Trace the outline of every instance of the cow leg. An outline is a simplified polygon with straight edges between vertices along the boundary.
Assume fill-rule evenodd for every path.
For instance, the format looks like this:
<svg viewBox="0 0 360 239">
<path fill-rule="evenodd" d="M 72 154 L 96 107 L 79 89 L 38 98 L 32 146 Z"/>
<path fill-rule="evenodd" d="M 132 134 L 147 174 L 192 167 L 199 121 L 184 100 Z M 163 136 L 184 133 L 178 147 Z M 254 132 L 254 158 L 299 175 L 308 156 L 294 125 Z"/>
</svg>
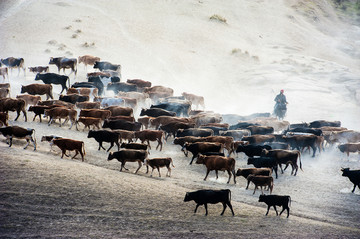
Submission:
<svg viewBox="0 0 360 239">
<path fill-rule="evenodd" d="M 276 208 L 276 205 L 273 205 L 274 208 L 276 213 L 276 216 L 279 215 Z M 281 214 L 281 213 L 280 212 L 280 214 Z"/>
<path fill-rule="evenodd" d="M 79 153 L 79 151 L 77 150 L 75 150 L 75 155 L 70 159 L 74 159 Z"/>
<path fill-rule="evenodd" d="M 355 183 L 352 191 L 353 194 L 355 190 L 357 185 Z"/>
<path fill-rule="evenodd" d="M 216 175 L 216 179 L 218 179 L 218 170 L 215 170 Z"/>
<path fill-rule="evenodd" d="M 271 206 L 269 204 L 267 210 L 267 211 L 265 215 L 267 216 L 269 212 Z"/>
<path fill-rule="evenodd" d="M 278 164 L 280 167 L 282 175 L 284 172 L 282 166 L 282 164 Z"/>
<path fill-rule="evenodd" d="M 223 210 L 221 214 L 219 215 L 223 215 L 226 208 L 227 207 L 226 202 L 222 202 L 223 206 Z"/>
<path fill-rule="evenodd" d="M 263 191 L 263 186 L 260 186 L 262 194 L 263 195 L 264 194 Z"/>
<path fill-rule="evenodd" d="M 312 158 L 313 157 L 315 157 L 316 150 L 316 146 L 312 146 L 313 152 Z"/>
<path fill-rule="evenodd" d="M 190 166 L 197 155 L 193 154 L 193 156 L 191 160 L 190 164 Z"/>
<path fill-rule="evenodd" d="M 204 205 L 206 213 L 205 216 L 207 216 L 208 215 L 207 204 L 206 202 Z"/>
<path fill-rule="evenodd" d="M 196 213 L 198 208 L 200 205 L 201 204 L 197 204 L 195 209 L 194 212 L 195 213 Z"/>
<path fill-rule="evenodd" d="M 31 137 L 30 139 L 32 143 L 33 141 L 34 148 L 34 152 L 36 149 L 36 144 L 35 140 Z"/>
<path fill-rule="evenodd" d="M 66 153 L 66 149 L 62 149 L 62 154 L 61 158 L 63 158 L 64 154 L 67 156 Z"/>
<path fill-rule="evenodd" d="M 26 139 L 27 143 L 24 148 L 25 150 L 27 148 L 30 142 L 30 141 L 27 137 Z"/>
<path fill-rule="evenodd" d="M 120 146 L 119 142 L 115 142 L 118 148 L 118 152 L 120 150 Z"/>
<path fill-rule="evenodd" d="M 152 174 L 154 170 L 154 168 L 152 168 L 152 173 L 151 171 L 150 177 L 152 177 Z"/>
<path fill-rule="evenodd" d="M 287 209 L 285 205 L 283 205 L 283 209 L 281 211 L 279 215 L 280 216 L 285 209 Z M 275 207 L 275 206 L 274 205 L 274 207 Z"/>
<path fill-rule="evenodd" d="M 296 176 L 298 170 L 298 166 L 296 164 L 295 167 L 295 172 L 294 176 Z"/>
<path fill-rule="evenodd" d="M 228 201 L 226 202 L 229 207 L 231 210 L 233 217 L 234 215 L 234 213 L 233 208 L 230 201 Z"/>
<path fill-rule="evenodd" d="M 228 174 L 229 174 L 229 178 L 227 183 L 229 183 L 231 179 L 232 174 L 230 170 L 227 170 Z"/>
<path fill-rule="evenodd" d="M 99 146 L 98 150 L 100 150 L 100 148 L 104 148 L 102 149 L 106 150 L 102 145 L 102 141 L 99 142 Z"/>
<path fill-rule="evenodd" d="M 151 141 L 147 140 L 147 143 L 149 147 L 149 149 L 151 149 L 150 142 Z M 144 142 L 143 140 L 142 143 Z M 156 149 L 157 149 L 157 148 L 156 147 Z"/>
<path fill-rule="evenodd" d="M 108 150 L 107 151 L 108 153 L 110 149 L 114 146 L 114 142 L 111 142 L 111 144 Z"/>
<path fill-rule="evenodd" d="M 257 188 L 256 184 L 254 190 L 253 194 L 255 194 L 255 192 Z"/>
<path fill-rule="evenodd" d="M 278 171 L 277 173 L 278 169 L 278 166 L 277 165 L 273 167 L 274 172 L 275 170 L 276 180 L 278 177 Z"/>
<path fill-rule="evenodd" d="M 139 160 L 138 162 L 139 166 L 135 172 L 135 175 L 141 167 L 142 165 L 141 161 Z"/>
<path fill-rule="evenodd" d="M 166 175 L 166 176 L 170 177 L 171 175 L 171 170 L 170 166 L 167 166 L 168 171 Z"/>
<path fill-rule="evenodd" d="M 248 188 L 250 183 L 250 179 L 249 181 L 248 179 L 247 184 L 246 191 Z"/>
<path fill-rule="evenodd" d="M 17 116 L 14 121 L 18 121 L 16 120 L 18 119 L 20 115 L 20 111 L 17 111 Z"/>
<path fill-rule="evenodd" d="M 159 175 L 159 177 L 161 177 L 160 170 L 158 166 L 157 168 Z"/>
<path fill-rule="evenodd" d="M 206 176 L 205 176 L 204 180 L 205 182 L 207 178 L 210 171 L 208 168 L 207 171 Z"/>
<path fill-rule="evenodd" d="M 12 136 L 7 136 L 7 145 L 8 143 L 10 148 L 12 145 Z"/>
</svg>

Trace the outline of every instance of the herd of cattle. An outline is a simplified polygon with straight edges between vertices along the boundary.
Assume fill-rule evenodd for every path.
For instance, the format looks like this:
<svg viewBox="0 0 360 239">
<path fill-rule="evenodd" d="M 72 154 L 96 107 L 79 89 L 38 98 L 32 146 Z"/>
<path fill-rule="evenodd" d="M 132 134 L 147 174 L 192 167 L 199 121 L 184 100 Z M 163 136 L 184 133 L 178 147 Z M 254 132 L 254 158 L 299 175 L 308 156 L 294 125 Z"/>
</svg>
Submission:
<svg viewBox="0 0 360 239">
<path fill-rule="evenodd" d="M 313 156 L 335 145 L 348 156 L 353 152 L 360 152 L 360 132 L 341 127 L 340 121 L 331 121 L 319 120 L 308 123 L 292 124 L 286 121 L 279 121 L 268 114 L 256 114 L 249 116 L 231 115 L 232 125 L 227 120 L 228 116 L 204 110 L 204 97 L 183 92 L 181 96 L 174 96 L 174 89 L 162 86 L 152 86 L 151 82 L 138 79 L 128 79 L 126 83 L 121 81 L 121 66 L 103 61 L 96 57 L 86 55 L 78 58 L 51 58 L 49 64 L 57 65 L 58 73 L 49 73 L 49 66 L 29 67 L 30 72 L 36 73 L 35 82 L 42 80 L 42 84 L 35 83 L 21 87 L 21 92 L 14 98 L 10 97 L 10 83 L 0 84 L 0 131 L 11 148 L 13 137 L 27 139 L 26 149 L 31 141 L 36 151 L 35 129 L 27 129 L 17 126 L 8 126 L 8 111 L 17 111 L 16 121 L 22 113 L 27 122 L 27 112 L 34 112 L 33 122 L 38 117 L 41 123 L 43 117 L 48 118 L 48 125 L 55 124 L 58 119 L 60 127 L 70 121 L 70 130 L 75 123 L 76 131 L 81 122 L 84 126 L 83 130 L 88 129 L 88 138 L 93 138 L 99 145 L 98 150 L 104 149 L 103 142 L 110 143 L 108 160 L 117 159 L 121 164 L 120 171 L 126 169 L 125 162 L 139 162 L 136 174 L 143 164 L 152 168 L 151 176 L 156 167 L 160 176 L 160 167 L 168 167 L 167 177 L 171 174 L 172 159 L 167 156 L 149 159 L 150 141 L 157 142 L 156 150 L 162 151 L 163 143 L 173 137 L 173 142 L 187 156 L 190 151 L 192 155 L 190 164 L 196 159 L 196 164 L 204 164 L 207 170 L 204 180 L 206 180 L 210 171 L 215 171 L 217 179 L 219 171 L 227 171 L 229 176 L 227 183 L 232 179 L 236 185 L 236 176 L 243 176 L 247 181 L 247 190 L 251 181 L 255 185 L 253 194 L 259 186 L 262 192 L 259 201 L 268 204 L 267 215 L 272 205 L 277 213 L 276 205 L 284 207 L 281 213 L 286 209 L 289 217 L 290 196 L 263 195 L 263 187 L 267 187 L 272 192 L 274 183 L 272 172 L 278 179 L 278 166 L 282 173 L 291 165 L 291 175 L 297 176 L 298 168 L 302 169 L 301 155 L 311 151 Z M 194 200 L 197 204 L 195 213 L 199 205 L 204 205 L 207 213 L 207 203 L 223 203 L 223 214 L 227 205 L 233 211 L 230 201 L 231 195 L 230 190 L 200 190 L 195 192 L 187 193 L 184 201 Z M 40 141 L 49 141 L 51 146 L 56 145 L 62 152 L 61 159 L 69 151 L 75 151 L 74 159 L 79 153 L 83 162 L 85 158 L 85 145 L 82 141 L 51 135 L 44 135 Z M 77 82 L 71 85 L 69 76 L 60 74 L 60 70 L 70 69 L 76 76 L 78 62 L 100 70 L 87 74 L 87 81 Z M 24 59 L 11 57 L 0 60 L 0 74 L 5 80 L 10 78 L 8 68 L 23 69 L 25 75 Z M 341 171 L 354 184 L 353 193 L 357 185 L 360 189 L 360 170 L 352 170 L 346 168 Z M 248 157 L 247 164 L 255 166 L 250 168 L 240 168 L 235 171 L 235 159 L 241 152 Z M 53 85 L 61 85 L 62 89 L 58 100 L 53 97 Z M 110 90 L 116 95 L 112 97 L 107 96 Z M 45 95 L 47 100 L 41 100 L 41 95 Z M 109 152 L 116 145 L 117 151 Z M 67 95 L 61 95 L 65 90 Z M 141 143 L 135 143 L 139 139 Z"/>
</svg>

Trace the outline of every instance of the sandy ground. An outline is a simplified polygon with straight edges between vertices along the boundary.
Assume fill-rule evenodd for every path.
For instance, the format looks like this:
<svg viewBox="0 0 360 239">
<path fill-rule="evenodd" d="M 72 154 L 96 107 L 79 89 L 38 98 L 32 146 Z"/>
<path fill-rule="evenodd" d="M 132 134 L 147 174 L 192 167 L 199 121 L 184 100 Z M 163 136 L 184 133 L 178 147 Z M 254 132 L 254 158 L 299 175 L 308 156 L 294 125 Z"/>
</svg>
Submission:
<svg viewBox="0 0 360 239">
<path fill-rule="evenodd" d="M 75 57 L 87 54 L 99 56 L 104 60 L 122 64 L 122 79 L 139 78 L 174 88 L 176 96 L 185 91 L 205 96 L 206 110 L 244 115 L 256 112 L 270 112 L 273 106 L 273 99 L 279 89 L 284 88 L 290 103 L 287 118 L 292 123 L 321 119 L 340 120 L 345 127 L 359 130 L 359 71 L 360 41 L 354 41 L 360 34 L 359 27 L 341 20 L 327 1 L 232 1 L 133 1 L 33 1 L 0 1 L 0 57 L 24 57 L 26 66 L 47 65 L 51 56 Z M 177 147 L 168 142 L 162 152 L 151 150 L 151 157 L 171 156 L 175 165 L 171 178 L 158 177 L 156 171 L 151 179 L 142 167 L 137 175 L 133 175 L 136 165 L 128 164 L 130 172 L 119 172 L 119 163 L 115 161 L 106 162 L 107 154 L 103 151 L 97 151 L 97 143 L 86 137 L 88 133 L 32 121 L 33 114 L 29 113 L 29 123 L 20 117 L 18 122 L 12 121 L 15 115 L 10 113 L 10 124 L 36 129 L 38 148 L 35 152 L 30 148 L 23 150 L 24 140 L 16 140 L 11 148 L 6 145 L 4 137 L 0 136 L 0 238 L 54 237 L 79 238 L 240 238 L 358 238 L 360 234 L 358 207 L 351 208 L 359 203 L 359 191 L 350 194 L 351 182 L 340 176 L 339 169 L 345 167 L 360 168 L 357 154 L 346 160 L 337 152 L 331 151 L 315 158 L 304 157 L 305 170 L 296 177 L 284 174 L 276 182 L 274 193 L 295 195 L 290 218 L 276 217 L 273 210 L 265 217 L 266 205 L 257 202 L 258 192 L 253 196 L 251 191 L 244 190 L 244 180 L 238 179 L 238 183 L 226 185 L 226 177 L 223 173 L 217 181 L 212 174 L 207 181 L 203 182 L 204 168 L 198 165 L 189 166 L 187 160 Z M 221 218 L 221 205 L 209 205 L 209 215 L 205 218 L 203 206 L 194 215 L 195 202 L 183 203 L 185 192 L 205 188 L 230 188 L 233 193 L 234 218 L 227 209 Z M 59 151 L 51 152 L 48 144 L 40 141 L 41 135 L 55 134 L 84 141 L 87 153 L 85 162 L 60 157 Z M 18 74 L 15 69 L 10 75 L 11 97 L 19 95 L 21 85 L 34 83 L 34 73 Z M 86 80 L 85 74 L 92 70 L 79 65 L 77 76 L 71 75 L 71 82 Z M 208 20 L 214 13 L 226 18 L 226 23 Z M 246 165 L 244 157 L 237 159 L 237 167 Z M 54 85 L 54 94 L 57 98 L 61 88 Z M 57 72 L 52 65 L 49 71 Z"/>
</svg>

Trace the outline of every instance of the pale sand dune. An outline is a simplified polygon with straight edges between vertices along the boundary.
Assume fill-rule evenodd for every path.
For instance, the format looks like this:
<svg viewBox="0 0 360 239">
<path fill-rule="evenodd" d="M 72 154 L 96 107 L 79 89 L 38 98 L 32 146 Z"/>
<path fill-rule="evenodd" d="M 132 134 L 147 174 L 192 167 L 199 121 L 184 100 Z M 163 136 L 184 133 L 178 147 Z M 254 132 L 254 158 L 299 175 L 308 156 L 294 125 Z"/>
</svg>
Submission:
<svg viewBox="0 0 360 239">
<path fill-rule="evenodd" d="M 135 1 L 29 1 L 0 1 L 0 58 L 11 56 L 24 58 L 26 66 L 47 65 L 51 56 L 76 57 L 87 54 L 98 56 L 103 60 L 121 64 L 123 80 L 130 78 L 139 78 L 150 81 L 155 85 L 173 87 L 177 95 L 184 91 L 204 96 L 207 110 L 245 115 L 257 112 L 271 112 L 275 95 L 283 87 L 290 103 L 287 120 L 294 123 L 320 119 L 341 120 L 344 127 L 359 130 L 359 43 L 360 28 L 340 21 L 331 6 L 324 1 L 316 1 L 317 5 L 301 1 Z M 173 178 L 159 179 L 146 177 L 143 169 L 136 175 L 118 172 L 119 162 L 107 162 L 105 152 L 97 152 L 97 143 L 86 138 L 87 132 L 78 132 L 35 122 L 12 122 L 15 114 L 11 114 L 10 123 L 36 129 L 39 148 L 36 152 L 22 149 L 24 141 L 16 141 L 12 148 L 8 148 L 1 135 L 0 150 L 1 192 L 0 237 L 66 237 L 119 238 L 123 237 L 156 238 L 220 238 L 224 237 L 269 238 L 285 237 L 306 238 L 337 238 L 341 237 L 356 238 L 359 234 L 358 227 L 335 222 L 330 219 L 319 220 L 314 216 L 295 211 L 288 219 L 274 216 L 274 210 L 265 218 L 265 205 L 245 203 L 238 193 L 240 185 L 234 186 L 212 180 L 202 183 L 204 169 L 200 167 L 189 168 L 188 162 L 170 142 L 165 147 L 167 154 L 174 158 Z M 232 217 L 228 211 L 220 218 L 221 205 L 209 205 L 209 217 L 203 217 L 203 208 L 193 216 L 194 203 L 182 203 L 185 192 L 205 187 L 230 188 L 235 191 L 233 203 L 236 215 Z M 48 144 L 39 142 L 40 135 L 55 134 L 86 141 L 87 163 L 67 159 L 61 160 L 59 154 L 50 153 Z M 33 83 L 34 74 L 27 72 L 25 77 L 15 69 L 10 76 L 12 98 L 19 94 L 21 85 Z M 77 78 L 71 75 L 71 82 L 86 80 L 84 65 L 79 65 Z M 226 18 L 226 23 L 209 20 L 214 13 Z M 55 98 L 62 88 L 54 86 Z M 349 161 L 345 165 L 358 166 L 357 162 Z M 154 150 L 151 157 L 164 155 Z M 335 161 L 337 168 L 344 166 L 343 162 Z M 130 163 L 129 168 L 133 171 L 136 167 Z M 51 65 L 51 72 L 58 71 Z"/>
</svg>

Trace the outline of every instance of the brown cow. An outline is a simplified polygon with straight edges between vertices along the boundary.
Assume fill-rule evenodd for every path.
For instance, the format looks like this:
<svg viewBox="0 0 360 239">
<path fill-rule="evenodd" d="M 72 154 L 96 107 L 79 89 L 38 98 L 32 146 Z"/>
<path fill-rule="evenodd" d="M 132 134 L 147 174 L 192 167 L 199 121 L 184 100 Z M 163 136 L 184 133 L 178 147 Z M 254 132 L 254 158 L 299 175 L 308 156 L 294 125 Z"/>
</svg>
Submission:
<svg viewBox="0 0 360 239">
<path fill-rule="evenodd" d="M 50 126 L 54 120 L 59 119 L 60 123 L 60 127 L 70 120 L 71 124 L 69 128 L 70 130 L 75 122 L 76 125 L 76 121 L 77 111 L 73 109 L 68 109 L 64 107 L 56 107 L 54 108 L 45 110 L 45 114 L 43 115 L 50 117 L 48 124 Z M 65 120 L 62 125 L 61 123 L 61 119 L 65 119 Z"/>
<path fill-rule="evenodd" d="M 43 95 L 45 94 L 47 98 L 47 101 L 49 98 L 53 99 L 52 89 L 52 85 L 50 84 L 31 84 L 24 86 L 22 85 L 21 89 L 21 93 L 28 93 L 32 95 Z"/>
<path fill-rule="evenodd" d="M 135 133 L 134 131 L 130 131 L 126 130 L 116 129 L 117 130 L 112 130 L 115 132 L 119 134 L 120 143 L 122 143 L 122 140 L 128 140 L 128 143 L 132 142 L 135 137 Z"/>
<path fill-rule="evenodd" d="M 209 137 L 204 137 L 205 142 L 217 142 L 223 144 L 225 149 L 228 151 L 228 154 L 229 156 L 232 151 L 233 153 L 234 147 L 233 149 L 234 143 L 233 137 L 227 136 L 207 136 Z"/>
<path fill-rule="evenodd" d="M 227 182 L 229 184 L 232 174 L 234 178 L 234 184 L 236 184 L 235 173 L 235 159 L 230 157 L 216 156 L 209 156 L 199 155 L 196 164 L 203 164 L 206 166 L 207 170 L 206 177 L 205 175 L 204 181 L 206 180 L 208 175 L 210 171 L 215 170 L 216 174 L 216 179 L 218 179 L 218 171 L 227 171 L 229 175 L 229 178 Z"/>
<path fill-rule="evenodd" d="M 250 174 L 247 178 L 248 182 L 252 182 L 256 185 L 255 186 L 253 194 L 255 194 L 255 192 L 259 185 L 261 188 L 262 194 L 264 194 L 263 191 L 263 186 L 268 186 L 270 189 L 270 194 L 272 193 L 273 187 L 273 178 L 272 176 L 268 176 L 258 175 Z"/>
<path fill-rule="evenodd" d="M 103 109 L 106 110 L 112 111 L 111 112 L 111 116 L 121 116 L 119 115 L 126 116 L 133 116 L 133 109 L 129 107 L 114 106 L 110 106 Z"/>
<path fill-rule="evenodd" d="M 6 125 L 4 126 L 8 126 L 8 113 L 0 112 L 0 120 L 1 126 Z"/>
<path fill-rule="evenodd" d="M 358 152 L 360 155 L 360 142 L 356 143 L 347 143 L 338 145 L 339 150 L 343 153 L 346 153 L 349 158 L 349 153 L 351 152 L 353 153 Z"/>
<path fill-rule="evenodd" d="M 94 130 L 96 126 L 97 129 L 100 129 L 101 120 L 100 118 L 88 117 L 79 117 L 79 118 L 76 122 L 76 130 L 78 130 L 78 126 L 77 128 L 78 123 L 82 123 L 84 124 L 84 128 L 83 131 L 88 127 L 90 131 L 90 127 L 92 124 Z"/>
<path fill-rule="evenodd" d="M 111 111 L 107 110 L 95 109 L 82 109 L 80 112 L 79 117 L 82 116 L 86 117 L 90 117 L 101 118 L 103 121 L 111 116 Z"/>
<path fill-rule="evenodd" d="M 156 129 L 158 129 L 160 125 L 165 125 L 172 122 L 192 123 L 194 123 L 193 119 L 180 117 L 170 116 L 159 116 L 155 118 L 152 118 L 150 121 L 150 125 Z"/>
<path fill-rule="evenodd" d="M 273 142 L 275 140 L 275 136 L 273 135 L 254 135 L 250 136 L 244 136 L 242 139 L 242 141 L 247 141 L 251 144 L 258 144 L 266 142 Z"/>
<path fill-rule="evenodd" d="M 10 96 L 10 90 L 7 88 L 0 88 L 0 98 L 5 98 L 9 96 Z"/>
<path fill-rule="evenodd" d="M 142 88 L 147 87 L 151 87 L 152 83 L 151 82 L 139 79 L 127 79 L 127 83 L 135 84 L 137 87 Z"/>
<path fill-rule="evenodd" d="M 152 178 L 152 173 L 156 167 L 159 173 L 159 177 L 161 177 L 160 171 L 159 168 L 162 167 L 167 167 L 168 171 L 166 175 L 170 177 L 171 175 L 171 170 L 170 165 L 171 163 L 172 167 L 176 167 L 173 164 L 172 158 L 168 157 L 164 158 L 158 158 L 146 159 L 145 163 L 147 168 L 146 174 L 147 172 L 148 174 L 148 167 L 150 166 L 152 169 L 151 175 L 150 175 Z"/>
<path fill-rule="evenodd" d="M 175 122 L 171 122 L 167 124 L 165 124 L 160 126 L 160 130 L 162 130 L 167 134 L 165 138 L 166 141 L 170 135 L 173 135 L 174 139 L 176 134 L 179 129 L 185 129 L 192 128 L 196 125 L 193 123 L 187 123 L 179 122 L 173 121 Z"/>
<path fill-rule="evenodd" d="M 35 137 L 33 137 L 35 130 L 33 129 L 28 129 L 17 126 L 8 126 L 0 128 L 0 131 L 7 139 L 10 148 L 12 145 L 12 141 L 13 137 L 23 139 L 23 138 L 26 139 L 27 143 L 25 147 L 23 148 L 25 149 L 27 148 L 31 140 L 32 143 L 33 141 L 34 149 L 35 152 L 36 148 L 36 141 Z"/>
<path fill-rule="evenodd" d="M 144 130 L 140 131 L 136 131 L 135 134 L 135 140 L 140 139 L 141 143 L 144 143 L 145 140 L 149 146 L 150 150 L 151 148 L 149 140 L 150 141 L 157 141 L 158 143 L 156 150 L 157 150 L 160 145 L 160 152 L 162 149 L 163 142 L 164 136 L 164 132 L 159 130 Z"/>
<path fill-rule="evenodd" d="M 0 67 L 0 75 L 3 76 L 3 80 L 5 81 L 6 76 L 8 79 L 8 68 L 6 67 Z"/>
<path fill-rule="evenodd" d="M 130 122 L 135 122 L 135 118 L 132 116 L 111 116 L 110 115 L 109 120 L 124 120 Z"/>
<path fill-rule="evenodd" d="M 263 149 L 262 152 L 261 156 L 270 157 L 272 157 L 276 159 L 278 165 L 279 165 L 282 172 L 283 174 L 282 164 L 286 164 L 285 171 L 288 166 L 290 163 L 293 168 L 292 169 L 291 176 L 293 173 L 295 168 L 295 172 L 294 176 L 296 176 L 298 169 L 297 161 L 299 158 L 300 166 L 301 171 L 302 169 L 301 156 L 300 151 L 296 150 L 287 150 L 277 149 L 269 150 Z"/>
<path fill-rule="evenodd" d="M 49 66 L 38 66 L 34 67 L 28 67 L 29 71 L 35 73 L 35 74 L 45 72 L 49 72 Z"/>
<path fill-rule="evenodd" d="M 26 104 L 26 108 L 29 105 L 36 105 L 40 100 L 41 102 L 41 97 L 39 96 L 31 95 L 27 94 L 23 94 L 21 95 L 17 95 L 16 97 L 17 99 L 21 99 L 25 100 Z"/>
<path fill-rule="evenodd" d="M 39 100 L 38 105 L 53 106 L 54 105 L 59 106 L 63 106 L 70 109 L 74 109 L 75 107 L 75 105 L 71 103 L 59 100 L 48 100 L 44 101 L 40 101 Z"/>
<path fill-rule="evenodd" d="M 3 88 L 10 89 L 10 83 L 0 83 L 0 88 Z"/>
<path fill-rule="evenodd" d="M 9 111 L 15 111 L 17 112 L 17 116 L 15 119 L 15 121 L 19 118 L 20 114 L 20 112 L 23 112 L 25 119 L 25 121 L 27 121 L 27 117 L 25 105 L 26 104 L 24 100 L 22 99 L 5 98 L 1 98 L 0 101 L 0 112 L 4 112 L 6 113 Z"/>
<path fill-rule="evenodd" d="M 62 151 L 62 155 L 61 157 L 62 159 L 64 155 L 68 157 L 70 157 L 66 154 L 66 150 L 72 151 L 75 150 L 75 155 L 71 158 L 73 159 L 80 153 L 83 162 L 84 160 L 85 152 L 84 143 L 85 142 L 76 140 L 64 138 L 59 138 L 55 139 L 55 137 L 51 142 L 50 146 L 54 145 L 58 146 L 61 150 Z"/>
<path fill-rule="evenodd" d="M 111 74 L 107 72 L 89 72 L 91 73 L 87 73 L 87 78 L 92 77 L 103 76 L 107 77 L 111 77 Z"/>
<path fill-rule="evenodd" d="M 75 106 L 80 109 L 100 109 L 100 102 L 92 102 L 86 101 L 84 102 L 76 102 Z"/>
<path fill-rule="evenodd" d="M 120 163 L 121 161 L 121 166 L 120 171 L 122 171 L 123 167 L 126 171 L 127 170 L 129 169 L 125 168 L 125 163 L 128 162 L 138 162 L 139 166 L 135 172 L 135 175 L 141 167 L 147 157 L 147 151 L 143 150 L 126 149 L 122 149 L 122 150 L 115 152 L 110 152 L 109 156 L 108 157 L 108 161 L 113 159 L 116 158 Z"/>
<path fill-rule="evenodd" d="M 98 57 L 93 56 L 89 55 L 85 55 L 83 56 L 79 56 L 78 59 L 78 64 L 83 63 L 84 63 L 85 67 L 87 67 L 87 65 L 94 65 L 96 61 L 100 61 L 100 58 Z"/>
<path fill-rule="evenodd" d="M 186 100 L 191 101 L 191 102 L 197 109 L 200 105 L 203 108 L 205 108 L 204 99 L 204 97 L 184 92 L 183 91 L 182 96 L 184 96 Z"/>
<path fill-rule="evenodd" d="M 143 117 L 139 117 L 137 121 L 142 124 L 142 129 L 145 129 L 143 128 L 148 129 L 149 127 L 150 121 L 155 118 L 153 117 L 145 116 Z"/>
<path fill-rule="evenodd" d="M 246 179 L 250 174 L 255 175 L 271 176 L 272 172 L 273 171 L 269 168 L 238 168 L 237 173 L 236 171 L 236 176 L 242 176 Z M 248 179 L 246 189 L 248 189 L 248 187 L 250 183 L 250 182 Z"/>
<path fill-rule="evenodd" d="M 135 109 L 136 109 L 137 105 L 137 99 L 128 97 L 121 96 L 117 96 L 117 98 L 122 99 L 124 101 L 124 105 L 125 107 L 129 107 Z"/>
<path fill-rule="evenodd" d="M 67 91 L 67 95 L 72 94 L 78 94 L 87 96 L 91 96 L 96 97 L 98 94 L 98 89 L 96 88 L 88 88 L 80 87 L 78 88 L 69 88 Z"/>
</svg>

